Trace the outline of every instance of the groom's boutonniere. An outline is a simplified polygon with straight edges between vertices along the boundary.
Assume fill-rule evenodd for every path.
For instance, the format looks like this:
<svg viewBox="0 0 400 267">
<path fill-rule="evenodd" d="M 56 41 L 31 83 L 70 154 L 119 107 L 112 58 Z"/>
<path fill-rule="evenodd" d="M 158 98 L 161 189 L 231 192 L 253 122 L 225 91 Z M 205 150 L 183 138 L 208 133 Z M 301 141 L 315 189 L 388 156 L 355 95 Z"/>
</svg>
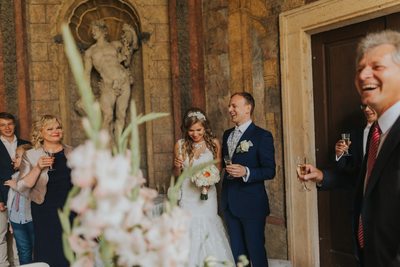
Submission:
<svg viewBox="0 0 400 267">
<path fill-rule="evenodd" d="M 236 150 L 236 153 L 244 153 L 249 151 L 250 147 L 254 146 L 253 145 L 253 143 L 249 140 L 243 140 L 243 142 L 242 140 Z"/>
</svg>

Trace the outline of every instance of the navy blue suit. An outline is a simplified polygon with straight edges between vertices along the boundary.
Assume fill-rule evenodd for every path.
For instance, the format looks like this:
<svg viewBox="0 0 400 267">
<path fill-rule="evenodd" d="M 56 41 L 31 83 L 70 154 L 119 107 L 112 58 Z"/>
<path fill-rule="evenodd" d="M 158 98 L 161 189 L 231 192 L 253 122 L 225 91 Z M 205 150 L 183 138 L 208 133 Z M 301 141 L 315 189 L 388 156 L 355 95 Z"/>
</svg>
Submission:
<svg viewBox="0 0 400 267">
<path fill-rule="evenodd" d="M 238 145 L 244 140 L 252 142 L 253 146 L 251 146 L 247 152 L 240 153 L 235 151 L 232 157 L 232 163 L 243 165 L 249 169 L 250 175 L 247 182 L 244 182 L 242 178 L 228 179 L 225 174 L 222 187 L 221 207 L 224 213 L 224 217 L 228 228 L 232 252 L 236 262 L 239 255 L 245 254 L 250 258 L 253 267 L 263 267 L 268 266 L 266 253 L 264 246 L 265 240 L 264 233 L 266 218 L 270 214 L 268 197 L 265 188 L 264 181 L 274 178 L 275 174 L 275 164 L 273 138 L 271 133 L 251 123 L 239 140 Z M 227 140 L 234 128 L 224 131 L 222 151 L 223 155 L 228 155 L 228 150 Z"/>
<path fill-rule="evenodd" d="M 4 202 L 6 205 L 7 201 L 9 187 L 4 185 L 4 181 L 11 179 L 11 176 L 15 171 L 12 164 L 12 160 L 7 150 L 2 141 L 0 141 L 0 202 Z M 29 143 L 30 142 L 21 139 L 17 139 L 17 146 L 19 146 L 23 144 Z"/>
</svg>

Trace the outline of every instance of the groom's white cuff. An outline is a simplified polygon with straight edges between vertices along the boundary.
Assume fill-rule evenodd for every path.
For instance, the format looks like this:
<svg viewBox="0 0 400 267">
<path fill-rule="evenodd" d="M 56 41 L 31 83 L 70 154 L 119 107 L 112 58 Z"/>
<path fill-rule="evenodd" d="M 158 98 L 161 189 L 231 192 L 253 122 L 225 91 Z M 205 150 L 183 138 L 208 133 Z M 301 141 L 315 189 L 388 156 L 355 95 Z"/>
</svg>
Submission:
<svg viewBox="0 0 400 267">
<path fill-rule="evenodd" d="M 248 167 L 244 167 L 246 168 L 246 175 L 242 177 L 243 181 L 246 182 L 248 181 L 250 175 L 250 171 Z"/>
</svg>

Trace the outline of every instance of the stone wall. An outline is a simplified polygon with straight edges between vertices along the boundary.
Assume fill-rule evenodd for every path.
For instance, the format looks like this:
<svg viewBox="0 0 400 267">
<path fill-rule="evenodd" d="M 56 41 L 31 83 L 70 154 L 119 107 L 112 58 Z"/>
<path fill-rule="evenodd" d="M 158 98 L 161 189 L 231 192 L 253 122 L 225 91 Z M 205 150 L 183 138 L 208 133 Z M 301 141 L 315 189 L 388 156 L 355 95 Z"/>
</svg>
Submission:
<svg viewBox="0 0 400 267">
<path fill-rule="evenodd" d="M 28 3 L 26 19 L 28 39 L 28 56 L 30 75 L 30 79 L 32 118 L 35 119 L 41 115 L 46 114 L 60 114 L 59 91 L 57 86 L 59 65 L 57 64 L 58 48 L 52 39 L 51 32 L 51 28 L 56 22 L 57 9 L 58 9 L 62 1 L 50 0 L 47 1 L 33 0 Z"/>
<path fill-rule="evenodd" d="M 0 27 L 2 36 L 0 38 L 2 50 L 2 55 L 0 58 L 3 62 L 4 74 L 0 76 L 0 79 L 5 78 L 2 82 L 2 86 L 5 99 L 6 107 L 2 107 L 2 111 L 6 111 L 14 114 L 18 114 L 17 88 L 16 59 L 15 42 L 16 44 L 15 36 L 14 9 L 12 1 L 0 1 Z"/>
</svg>

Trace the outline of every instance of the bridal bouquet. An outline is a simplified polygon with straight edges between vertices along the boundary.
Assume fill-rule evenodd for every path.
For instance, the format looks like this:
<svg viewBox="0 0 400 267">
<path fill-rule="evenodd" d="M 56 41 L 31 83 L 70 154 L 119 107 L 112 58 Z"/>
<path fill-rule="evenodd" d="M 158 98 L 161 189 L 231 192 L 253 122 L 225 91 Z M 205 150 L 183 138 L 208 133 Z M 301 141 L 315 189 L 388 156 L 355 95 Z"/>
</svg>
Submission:
<svg viewBox="0 0 400 267">
<path fill-rule="evenodd" d="M 201 192 L 200 199 L 203 200 L 207 200 L 208 198 L 208 191 L 210 186 L 216 184 L 220 179 L 220 173 L 217 167 L 213 164 L 207 166 L 197 173 L 191 177 L 191 181 L 198 187 L 201 188 Z"/>
</svg>

